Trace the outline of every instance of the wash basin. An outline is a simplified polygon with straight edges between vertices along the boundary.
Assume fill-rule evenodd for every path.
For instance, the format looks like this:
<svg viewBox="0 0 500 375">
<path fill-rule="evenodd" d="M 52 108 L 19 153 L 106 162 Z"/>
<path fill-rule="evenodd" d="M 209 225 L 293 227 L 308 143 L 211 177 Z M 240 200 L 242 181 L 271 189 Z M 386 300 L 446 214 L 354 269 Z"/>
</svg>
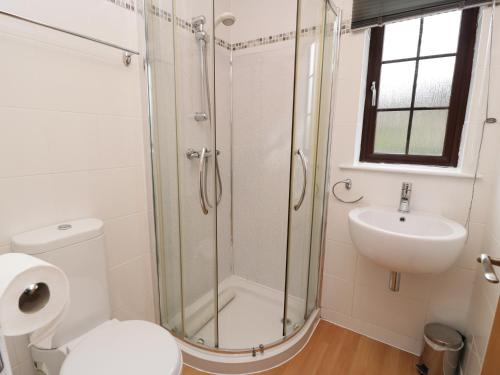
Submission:
<svg viewBox="0 0 500 375">
<path fill-rule="evenodd" d="M 370 206 L 354 209 L 349 212 L 349 225 L 351 237 L 356 247 L 362 254 L 381 266 L 385 267 L 391 271 L 415 273 L 439 273 L 448 269 L 457 259 L 466 241 L 466 229 L 458 223 L 438 215 L 418 212 L 402 213 L 393 208 L 376 207 Z"/>
</svg>

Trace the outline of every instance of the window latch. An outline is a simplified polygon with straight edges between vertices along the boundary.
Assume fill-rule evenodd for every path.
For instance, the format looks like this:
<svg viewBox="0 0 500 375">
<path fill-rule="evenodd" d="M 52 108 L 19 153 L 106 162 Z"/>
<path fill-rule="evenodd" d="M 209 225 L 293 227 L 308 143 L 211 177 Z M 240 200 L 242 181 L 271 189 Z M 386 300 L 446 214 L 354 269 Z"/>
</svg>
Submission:
<svg viewBox="0 0 500 375">
<path fill-rule="evenodd" d="M 372 99 L 371 103 L 372 107 L 375 107 L 377 103 L 377 94 L 376 81 L 372 81 L 371 88 L 372 95 Z"/>
</svg>

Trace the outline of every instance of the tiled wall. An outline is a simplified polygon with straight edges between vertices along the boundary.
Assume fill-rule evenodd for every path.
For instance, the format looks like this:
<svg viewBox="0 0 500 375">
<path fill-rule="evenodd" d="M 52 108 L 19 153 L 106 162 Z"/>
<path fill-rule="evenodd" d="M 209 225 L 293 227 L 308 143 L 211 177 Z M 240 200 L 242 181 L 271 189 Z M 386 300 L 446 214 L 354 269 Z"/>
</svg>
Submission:
<svg viewBox="0 0 500 375">
<path fill-rule="evenodd" d="M 233 48 L 233 101 L 234 121 L 233 125 L 234 175 L 234 274 L 278 290 L 283 289 L 285 279 L 290 151 L 292 136 L 293 90 L 295 41 L 286 36 L 279 41 L 274 35 L 294 30 L 296 17 L 296 3 L 281 0 L 248 2 L 244 0 L 232 0 L 229 9 L 236 17 L 237 21 L 231 29 L 231 41 Z"/>
<path fill-rule="evenodd" d="M 141 58 L 133 57 L 131 66 L 124 67 L 120 51 L 0 16 L 0 40 L 2 45 L 0 109 L 0 252 L 8 252 L 10 239 L 14 234 L 63 221 L 87 217 L 104 219 L 113 315 L 120 319 L 136 318 L 154 320 L 148 228 L 146 209 L 146 190 L 144 160 L 142 97 L 140 78 Z M 137 50 L 137 14 L 107 1 L 95 0 L 69 3 L 55 0 L 38 4 L 18 0 L 2 2 L 2 9 L 129 47 Z M 25 338 L 9 340 L 15 375 L 33 374 Z"/>
<path fill-rule="evenodd" d="M 497 152 L 500 139 L 500 130 L 495 126 L 487 126 L 480 167 L 480 177 L 477 183 L 472 213 L 469 240 L 458 261 L 448 272 L 433 276 L 402 274 L 400 293 L 390 292 L 387 287 L 388 279 L 388 270 L 381 268 L 359 254 L 352 242 L 349 234 L 347 214 L 354 206 L 379 205 L 397 208 L 399 201 L 401 184 L 404 180 L 413 183 L 411 209 L 437 213 L 465 224 L 472 191 L 472 179 L 468 176 L 476 159 L 478 141 L 482 119 L 481 90 L 485 43 L 485 22 L 483 22 L 472 92 L 464 149 L 465 158 L 461 177 L 380 170 L 361 170 L 351 168 L 357 157 L 357 146 L 361 127 L 365 68 L 369 40 L 367 32 L 358 31 L 342 35 L 339 68 L 334 109 L 332 162 L 333 166 L 331 183 L 346 178 L 353 179 L 353 188 L 350 192 L 340 189 L 339 194 L 346 199 L 356 198 L 363 194 L 365 198 L 357 205 L 343 204 L 330 197 L 325 265 L 323 285 L 322 316 L 326 319 L 384 342 L 414 353 L 420 353 L 424 326 L 427 322 L 436 321 L 449 324 L 467 333 L 467 314 L 474 284 L 476 266 L 475 257 L 481 249 L 482 240 L 488 220 L 486 214 L 491 202 L 492 183 L 496 179 L 493 160 Z M 343 18 L 350 19 L 351 0 L 337 1 L 344 11 Z"/>
<path fill-rule="evenodd" d="M 479 375 L 481 370 L 494 317 L 496 312 L 500 294 L 500 286 L 485 282 L 482 269 L 478 264 L 475 276 L 475 281 L 467 323 L 467 331 L 468 345 L 466 355 L 465 375 Z M 481 253 L 486 253 L 493 257 L 500 257 L 500 161 L 497 148 L 488 154 L 484 153 L 483 158 L 488 158 L 497 163 L 492 172 L 492 182 L 493 186 L 488 197 L 488 212 Z M 500 89 L 500 57 L 498 53 L 500 49 L 500 28 L 498 24 L 499 10 L 497 9 L 495 16 L 496 21 L 493 38 L 494 42 L 492 70 L 491 93 L 490 101 L 491 105 L 490 117 L 500 118 Z M 495 140 L 499 141 L 498 133 Z M 489 12 L 484 15 L 489 16 Z"/>
</svg>

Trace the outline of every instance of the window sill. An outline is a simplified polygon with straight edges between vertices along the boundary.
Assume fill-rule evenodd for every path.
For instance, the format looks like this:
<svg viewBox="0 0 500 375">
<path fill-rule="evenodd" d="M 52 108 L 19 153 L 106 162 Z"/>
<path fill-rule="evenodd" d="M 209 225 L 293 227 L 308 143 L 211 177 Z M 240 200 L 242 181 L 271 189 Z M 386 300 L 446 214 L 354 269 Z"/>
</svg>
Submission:
<svg viewBox="0 0 500 375">
<path fill-rule="evenodd" d="M 399 164 L 369 163 L 363 163 L 360 162 L 349 165 L 345 164 L 338 166 L 342 170 L 355 170 L 388 173 L 410 174 L 443 177 L 470 179 L 474 179 L 474 174 L 464 172 L 457 168 L 445 167 L 419 166 Z M 482 175 L 477 175 L 478 179 L 482 178 Z"/>
</svg>

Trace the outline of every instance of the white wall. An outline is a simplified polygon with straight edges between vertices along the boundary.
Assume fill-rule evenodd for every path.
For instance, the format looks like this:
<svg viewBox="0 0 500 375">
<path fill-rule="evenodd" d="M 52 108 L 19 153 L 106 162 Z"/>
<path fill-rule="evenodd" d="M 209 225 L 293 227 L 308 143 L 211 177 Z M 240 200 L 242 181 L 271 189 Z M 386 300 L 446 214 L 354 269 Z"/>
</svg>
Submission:
<svg viewBox="0 0 500 375">
<path fill-rule="evenodd" d="M 0 40 L 2 44 L 0 106 L 0 253 L 9 252 L 11 235 L 63 221 L 87 217 L 96 217 L 104 219 L 113 316 L 121 319 L 136 318 L 154 320 L 146 196 L 144 160 L 142 97 L 140 78 L 141 59 L 134 56 L 131 67 L 124 67 L 121 52 L 5 17 L 0 16 Z M 68 3 L 56 0 L 35 4 L 29 1 L 4 1 L 1 9 L 137 49 L 137 19 L 135 13 L 103 0 Z M 9 340 L 15 375 L 33 374 L 25 339 Z"/>
<path fill-rule="evenodd" d="M 476 63 L 466 134 L 464 166 L 458 178 L 442 175 L 429 173 L 419 174 L 410 172 L 408 167 L 404 173 L 386 170 L 365 170 L 352 168 L 357 158 L 357 148 L 362 120 L 361 111 L 363 100 L 364 84 L 363 80 L 369 40 L 365 32 L 359 31 L 342 35 L 338 79 L 336 83 L 336 99 L 334 111 L 332 162 L 333 170 L 331 183 L 349 177 L 354 181 L 351 193 L 339 188 L 339 194 L 348 199 L 364 195 L 363 201 L 357 205 L 347 205 L 330 198 L 327 234 L 327 244 L 323 283 L 322 316 L 326 319 L 381 341 L 414 353 L 420 353 L 424 326 L 427 322 L 436 321 L 449 324 L 467 333 L 466 319 L 475 277 L 475 256 L 481 249 L 482 237 L 487 223 L 486 212 L 489 206 L 494 167 L 491 158 L 498 150 L 499 130 L 494 126 L 487 126 L 480 168 L 481 177 L 478 181 L 472 214 L 469 240 L 458 261 L 449 271 L 435 276 L 402 274 L 400 293 L 390 292 L 387 287 L 388 271 L 359 255 L 350 238 L 347 217 L 349 210 L 360 205 L 381 205 L 396 208 L 399 202 L 401 182 L 406 181 L 413 183 L 411 209 L 437 213 L 464 224 L 466 219 L 472 190 L 471 168 L 474 164 L 481 121 L 481 97 L 482 63 L 485 44 L 484 30 L 479 48 L 481 52 Z M 344 20 L 350 18 L 351 1 L 339 2 L 344 12 Z"/>
</svg>

